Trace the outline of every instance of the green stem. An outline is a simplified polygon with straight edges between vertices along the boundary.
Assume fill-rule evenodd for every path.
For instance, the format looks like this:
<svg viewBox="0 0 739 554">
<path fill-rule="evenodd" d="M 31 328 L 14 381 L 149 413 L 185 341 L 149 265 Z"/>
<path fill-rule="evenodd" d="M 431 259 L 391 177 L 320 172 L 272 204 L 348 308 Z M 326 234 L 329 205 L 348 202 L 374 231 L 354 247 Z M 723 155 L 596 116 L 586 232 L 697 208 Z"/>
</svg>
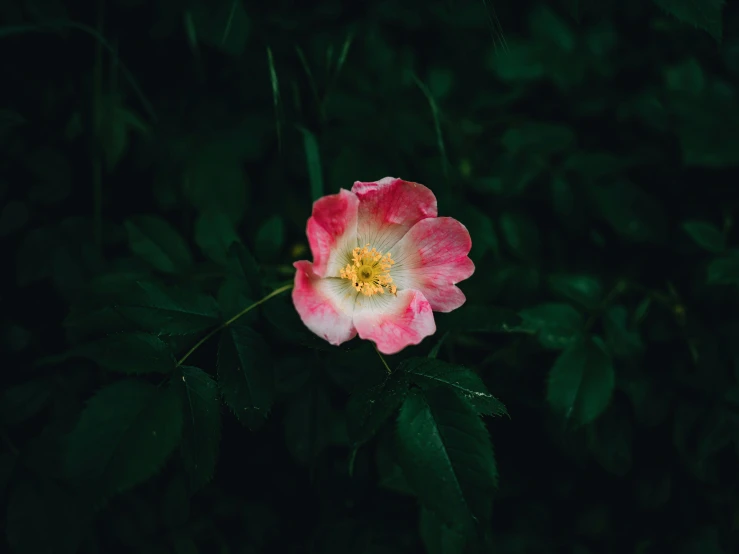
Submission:
<svg viewBox="0 0 739 554">
<path fill-rule="evenodd" d="M 375 343 L 373 343 L 373 346 L 375 350 L 380 358 L 388 374 L 391 374 L 392 372 L 385 359 L 377 347 Z"/>
<path fill-rule="evenodd" d="M 273 291 L 258 301 L 252 304 L 221 324 L 206 335 L 193 346 L 177 363 L 177 367 L 181 366 L 195 351 L 207 341 L 219 332 L 233 324 L 236 321 L 256 307 L 270 299 L 284 292 L 293 288 L 293 283 L 289 283 Z"/>
</svg>

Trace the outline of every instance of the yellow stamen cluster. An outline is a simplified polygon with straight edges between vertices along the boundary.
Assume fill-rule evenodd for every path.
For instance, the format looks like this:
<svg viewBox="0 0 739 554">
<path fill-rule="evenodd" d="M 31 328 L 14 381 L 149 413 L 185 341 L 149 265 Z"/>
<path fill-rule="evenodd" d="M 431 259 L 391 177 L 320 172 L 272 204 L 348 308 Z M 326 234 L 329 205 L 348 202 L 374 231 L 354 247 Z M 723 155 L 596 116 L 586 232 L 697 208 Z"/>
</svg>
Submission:
<svg viewBox="0 0 739 554">
<path fill-rule="evenodd" d="M 383 254 L 374 248 L 370 249 L 368 244 L 361 248 L 354 248 L 352 252 L 352 262 L 340 271 L 341 278 L 350 280 L 353 287 L 359 292 L 368 297 L 377 294 L 384 294 L 386 289 L 392 294 L 396 294 L 397 288 L 390 275 L 390 270 L 394 262 L 390 252 Z"/>
</svg>

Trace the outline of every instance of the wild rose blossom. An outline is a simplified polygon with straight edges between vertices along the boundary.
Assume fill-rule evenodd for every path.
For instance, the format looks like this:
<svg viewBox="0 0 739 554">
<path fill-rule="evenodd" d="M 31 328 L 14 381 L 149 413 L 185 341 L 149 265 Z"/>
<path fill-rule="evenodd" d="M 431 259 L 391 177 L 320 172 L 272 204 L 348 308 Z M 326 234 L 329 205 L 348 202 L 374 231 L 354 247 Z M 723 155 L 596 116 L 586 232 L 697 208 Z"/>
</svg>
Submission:
<svg viewBox="0 0 739 554">
<path fill-rule="evenodd" d="M 451 217 L 437 217 L 437 201 L 431 190 L 423 185 L 396 178 L 387 177 L 375 182 L 355 182 L 350 192 L 342 188 L 339 193 L 322 197 L 315 202 L 306 230 L 314 262 L 303 260 L 295 262 L 296 274 L 292 296 L 295 307 L 305 325 L 314 333 L 336 346 L 357 336 L 375 343 L 379 351 L 385 354 L 397 353 L 407 346 L 418 344 L 437 330 L 432 311 L 449 312 L 465 303 L 465 295 L 455 284 L 473 275 L 474 265 L 468 256 L 471 246 L 471 238 L 465 226 Z"/>
</svg>

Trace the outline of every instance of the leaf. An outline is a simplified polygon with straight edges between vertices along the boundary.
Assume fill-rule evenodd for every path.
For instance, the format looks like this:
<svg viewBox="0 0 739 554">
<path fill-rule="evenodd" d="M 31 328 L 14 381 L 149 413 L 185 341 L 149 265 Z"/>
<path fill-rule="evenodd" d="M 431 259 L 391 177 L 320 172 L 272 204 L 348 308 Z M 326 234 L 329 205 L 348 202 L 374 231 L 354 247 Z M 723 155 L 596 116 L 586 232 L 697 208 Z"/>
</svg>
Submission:
<svg viewBox="0 0 739 554">
<path fill-rule="evenodd" d="M 217 303 L 211 296 L 170 287 L 165 289 L 154 283 L 145 281 L 138 281 L 134 290 L 121 298 L 115 305 L 115 310 L 127 319 L 149 331 L 164 335 L 186 335 L 196 333 L 215 325 L 221 320 Z"/>
<path fill-rule="evenodd" d="M 715 285 L 724 284 L 728 285 L 733 284 L 739 284 L 739 255 L 732 255 L 713 259 L 710 263 L 707 270 L 707 284 Z"/>
<path fill-rule="evenodd" d="M 287 448 L 295 459 L 302 464 L 308 464 L 315 460 L 327 445 L 329 441 L 328 434 L 331 414 L 329 398 L 324 387 L 315 385 L 302 392 L 288 406 L 284 419 L 284 432 Z"/>
<path fill-rule="evenodd" d="M 193 27 L 192 32 L 204 42 L 232 56 L 238 57 L 244 53 L 251 28 L 251 21 L 240 0 L 231 0 L 214 4 L 206 1 L 194 3 L 194 8 L 192 14 Z"/>
<path fill-rule="evenodd" d="M 419 532 L 425 547 L 428 554 L 464 554 L 467 543 L 467 538 L 463 535 L 449 528 L 431 511 L 423 507 L 420 512 Z"/>
<path fill-rule="evenodd" d="M 250 293 L 255 297 L 261 297 L 263 292 L 260 267 L 250 251 L 240 242 L 231 245 L 228 256 L 230 271 L 235 275 L 245 278 L 250 288 Z"/>
<path fill-rule="evenodd" d="M 589 191 L 596 206 L 602 217 L 613 229 L 617 233 L 627 240 L 642 243 L 659 243 L 665 241 L 667 234 L 667 220 L 663 207 L 654 197 L 635 185 L 627 181 L 592 186 Z"/>
<path fill-rule="evenodd" d="M 632 432 L 630 416 L 628 409 L 622 408 L 618 405 L 614 405 L 604 413 L 602 417 L 592 426 L 588 427 L 588 437 L 591 450 L 597 462 L 607 471 L 620 477 L 627 475 L 632 468 Z"/>
<path fill-rule="evenodd" d="M 197 219 L 195 225 L 195 241 L 198 246 L 206 257 L 215 262 L 222 265 L 227 265 L 229 257 L 229 252 L 232 244 L 241 242 L 232 222 L 224 213 L 208 211 L 200 214 Z"/>
<path fill-rule="evenodd" d="M 446 525 L 465 534 L 472 534 L 478 525 L 487 525 L 491 512 L 491 496 L 497 484 L 497 469 L 490 438 L 486 429 L 479 417 L 468 403 L 446 387 L 437 387 L 423 392 L 412 392 L 403 403 L 398 417 L 397 438 L 398 460 L 408 483 L 425 507 L 435 512 Z"/>
<path fill-rule="evenodd" d="M 103 368 L 118 372 L 134 374 L 155 373 L 167 373 L 174 370 L 176 361 L 168 345 L 154 335 L 140 332 L 114 334 L 94 342 L 79 346 L 73 350 L 71 354 L 93 360 Z"/>
<path fill-rule="evenodd" d="M 723 233 L 716 227 L 712 224 L 704 221 L 691 220 L 683 223 L 682 226 L 686 233 L 700 246 L 706 250 L 716 254 L 722 253 L 726 247 L 726 239 Z"/>
<path fill-rule="evenodd" d="M 395 373 L 407 373 L 411 381 L 425 390 L 440 386 L 449 388 L 467 400 L 477 413 L 493 416 L 508 415 L 505 405 L 491 394 L 477 373 L 470 369 L 463 366 L 450 364 L 437 359 L 421 358 L 410 358 L 402 362 Z"/>
<path fill-rule="evenodd" d="M 0 422 L 7 428 L 11 428 L 23 423 L 41 411 L 47 404 L 54 389 L 54 382 L 48 378 L 37 378 L 6 388 L 0 395 Z"/>
<path fill-rule="evenodd" d="M 644 346 L 640 334 L 628 324 L 628 311 L 623 305 L 613 305 L 606 310 L 603 316 L 603 321 L 606 343 L 614 356 L 620 356 L 627 357 L 642 353 Z"/>
<path fill-rule="evenodd" d="M 440 322 L 440 326 L 442 325 L 453 333 L 478 332 L 493 333 L 518 331 L 523 319 L 512 309 L 489 305 L 477 305 L 466 303 L 462 307 L 445 316 Z"/>
<path fill-rule="evenodd" d="M 189 478 L 190 489 L 193 493 L 212 480 L 218 458 L 221 435 L 220 397 L 217 383 L 208 375 L 200 369 L 190 366 L 181 366 L 181 379 L 178 389 L 184 408 L 181 452 L 184 465 Z"/>
<path fill-rule="evenodd" d="M 255 428 L 264 420 L 272 405 L 274 394 L 274 378 L 271 372 L 272 367 L 269 361 L 269 351 L 262 337 L 249 328 L 239 323 L 234 323 L 222 332 L 218 352 L 218 383 L 225 402 L 241 422 L 251 428 Z"/>
<path fill-rule="evenodd" d="M 538 261 L 540 244 L 539 231 L 534 221 L 527 215 L 520 213 L 507 212 L 501 215 L 499 223 L 504 237 L 512 253 L 522 260 L 531 263 Z"/>
<path fill-rule="evenodd" d="M 256 243 L 255 247 L 257 258 L 264 261 L 275 261 L 278 257 L 284 244 L 285 234 L 284 223 L 280 216 L 275 215 L 266 220 L 259 229 L 256 236 Z"/>
<path fill-rule="evenodd" d="M 583 316 L 569 304 L 561 303 L 545 303 L 521 311 L 520 315 L 523 321 L 522 327 L 536 333 L 540 344 L 546 349 L 563 349 L 572 343 L 584 326 Z"/>
<path fill-rule="evenodd" d="M 140 215 L 127 219 L 124 223 L 128 236 L 129 246 L 132 252 L 146 261 L 160 271 L 167 273 L 175 273 L 192 266 L 192 258 L 189 248 L 179 233 L 166 221 L 158 216 L 146 215 Z"/>
<path fill-rule="evenodd" d="M 247 294 L 250 288 L 245 278 L 229 276 L 222 283 L 218 291 L 217 300 L 221 313 L 226 320 L 236 316 L 255 302 Z M 241 317 L 240 322 L 248 324 L 252 324 L 258 321 L 258 313 L 255 309 Z"/>
<path fill-rule="evenodd" d="M 595 309 L 600 304 L 603 292 L 601 283 L 597 278 L 587 275 L 562 274 L 549 276 L 549 286 L 553 292 L 559 293 L 566 298 L 579 304 L 588 309 Z"/>
<path fill-rule="evenodd" d="M 569 128 L 555 124 L 535 122 L 530 122 L 508 129 L 501 138 L 502 145 L 511 153 L 525 152 L 529 155 L 540 156 L 548 156 L 568 149 L 574 143 L 575 135 Z"/>
<path fill-rule="evenodd" d="M 615 384 L 615 375 L 612 361 L 603 348 L 602 342 L 596 337 L 581 336 L 573 342 L 559 355 L 550 371 L 547 386 L 547 400 L 554 411 L 576 425 L 583 425 L 596 420 L 609 404 Z"/>
<path fill-rule="evenodd" d="M 324 195 L 324 190 L 323 177 L 319 147 L 316 137 L 312 132 L 305 128 L 299 127 L 303 137 L 303 141 L 311 193 L 311 200 L 315 201 Z"/>
<path fill-rule="evenodd" d="M 71 480 L 76 483 L 89 482 L 102 495 L 123 492 L 148 479 L 162 468 L 180 440 L 183 422 L 181 401 L 174 388 L 170 386 L 157 387 L 148 383 L 132 380 L 120 380 L 102 388 L 89 400 L 67 440 L 66 471 Z"/>
<path fill-rule="evenodd" d="M 575 49 L 576 39 L 572 31 L 565 22 L 550 9 L 540 5 L 532 10 L 530 17 L 530 27 L 532 35 L 537 39 L 546 43 L 549 48 L 551 46 L 563 52 L 571 52 Z"/>
<path fill-rule="evenodd" d="M 472 248 L 469 255 L 473 262 L 478 262 L 488 250 L 494 257 L 498 258 L 500 254 L 499 240 L 492 220 L 488 215 L 470 205 L 465 213 L 467 225 L 473 238 Z"/>
<path fill-rule="evenodd" d="M 200 212 L 222 213 L 227 216 L 232 223 L 236 224 L 242 219 L 246 209 L 247 191 L 247 184 L 246 177 L 242 169 L 240 156 L 226 149 L 220 141 L 215 141 L 206 147 L 199 149 L 195 155 L 190 159 L 184 174 L 183 192 L 192 206 Z"/>
<path fill-rule="evenodd" d="M 654 0 L 655 3 L 665 11 L 679 20 L 705 30 L 719 42 L 722 37 L 722 10 L 725 3 L 724 0 Z"/>
<path fill-rule="evenodd" d="M 346 406 L 347 431 L 350 442 L 356 447 L 370 440 L 387 420 L 392 416 L 403 401 L 408 392 L 408 375 L 400 371 L 396 371 L 386 376 L 380 383 L 373 386 L 358 387 L 352 393 Z"/>
<path fill-rule="evenodd" d="M 683 63 L 676 65 L 667 67 L 664 71 L 664 77 L 667 89 L 673 92 L 683 93 L 691 95 L 698 95 L 703 91 L 705 84 L 705 79 L 702 68 L 697 60 L 693 56 Z"/>
</svg>

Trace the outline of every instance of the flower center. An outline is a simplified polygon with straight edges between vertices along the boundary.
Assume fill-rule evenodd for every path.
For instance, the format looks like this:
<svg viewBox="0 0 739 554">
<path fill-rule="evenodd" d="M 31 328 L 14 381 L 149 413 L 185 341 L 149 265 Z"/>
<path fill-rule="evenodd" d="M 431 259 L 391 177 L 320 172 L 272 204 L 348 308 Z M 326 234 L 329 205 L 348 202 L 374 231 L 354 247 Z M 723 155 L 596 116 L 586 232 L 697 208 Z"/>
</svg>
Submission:
<svg viewBox="0 0 739 554">
<path fill-rule="evenodd" d="M 376 294 L 384 294 L 386 289 L 392 294 L 396 294 L 397 288 L 393 283 L 390 274 L 390 269 L 394 263 L 390 252 L 383 254 L 374 248 L 370 249 L 368 244 L 361 248 L 354 248 L 352 252 L 352 262 L 340 271 L 341 278 L 350 280 L 353 287 L 367 297 Z"/>
</svg>

